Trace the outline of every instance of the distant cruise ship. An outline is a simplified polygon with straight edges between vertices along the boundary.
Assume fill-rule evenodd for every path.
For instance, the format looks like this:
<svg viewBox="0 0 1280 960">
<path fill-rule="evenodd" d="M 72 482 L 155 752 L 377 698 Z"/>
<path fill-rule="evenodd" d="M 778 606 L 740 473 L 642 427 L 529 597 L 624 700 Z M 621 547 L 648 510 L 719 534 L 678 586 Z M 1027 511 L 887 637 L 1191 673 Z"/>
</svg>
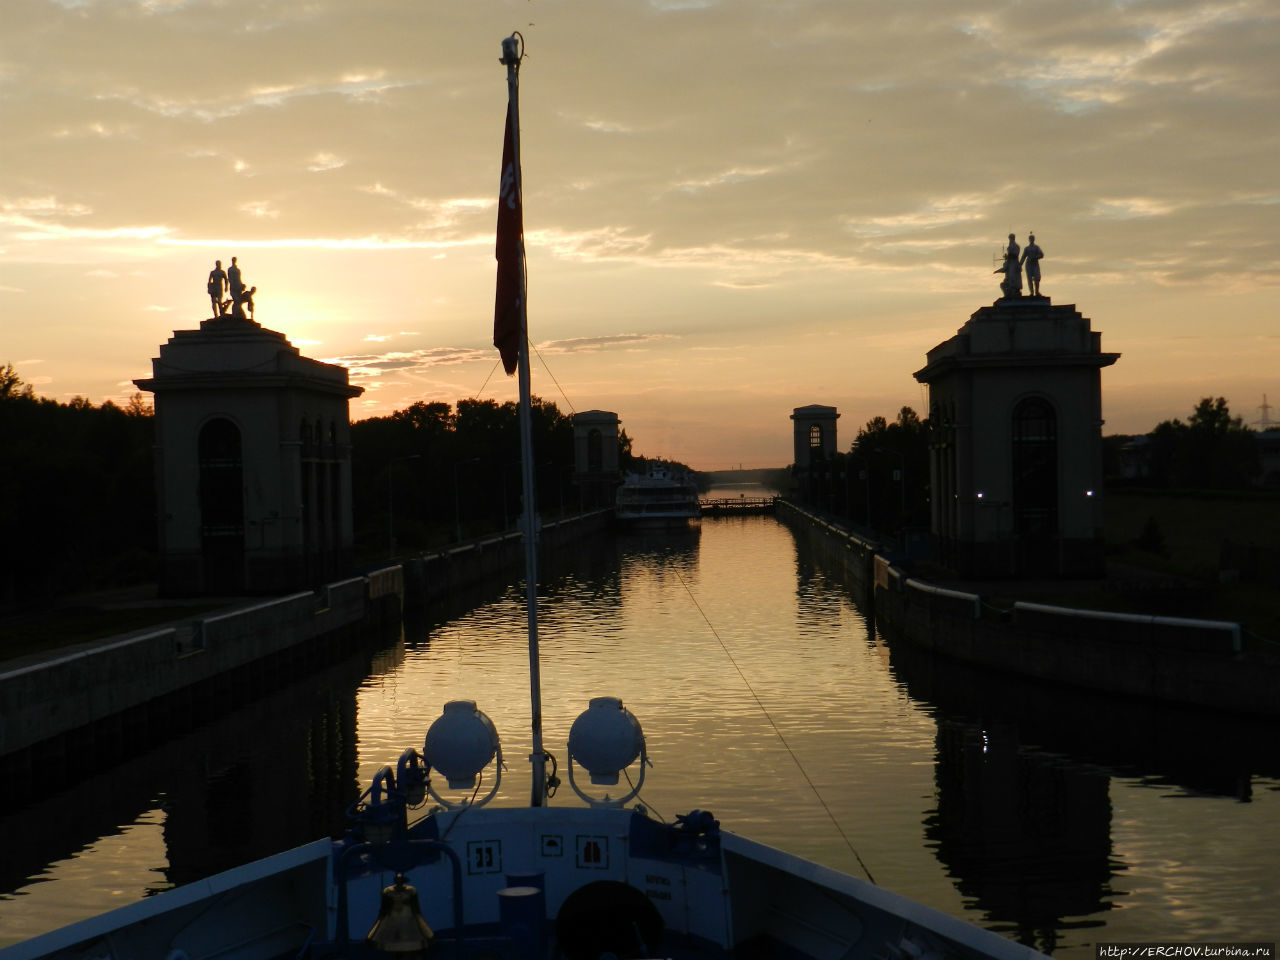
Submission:
<svg viewBox="0 0 1280 960">
<path fill-rule="evenodd" d="M 700 507 L 697 486 L 693 474 L 686 470 L 676 469 L 660 461 L 645 461 L 641 471 L 627 473 L 616 494 L 616 515 L 619 520 L 634 524 L 681 524 L 700 518 Z"/>
</svg>

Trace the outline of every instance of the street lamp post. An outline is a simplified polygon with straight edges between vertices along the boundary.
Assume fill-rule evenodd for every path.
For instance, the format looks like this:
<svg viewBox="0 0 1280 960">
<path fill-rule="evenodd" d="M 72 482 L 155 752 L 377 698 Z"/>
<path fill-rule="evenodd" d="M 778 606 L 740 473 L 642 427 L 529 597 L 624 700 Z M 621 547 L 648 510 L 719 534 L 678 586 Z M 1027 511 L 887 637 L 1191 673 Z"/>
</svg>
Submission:
<svg viewBox="0 0 1280 960">
<path fill-rule="evenodd" d="M 463 465 L 479 462 L 481 458 L 477 457 L 473 457 L 462 461 L 455 462 L 453 466 L 453 478 L 455 509 L 455 542 L 461 542 L 462 536 L 460 513 L 459 482 L 459 467 Z"/>
<path fill-rule="evenodd" d="M 876 448 L 877 452 L 894 456 L 899 458 L 900 513 L 899 523 L 904 529 L 904 541 L 905 539 L 906 513 L 905 478 L 905 457 L 901 452 L 883 448 Z"/>
<path fill-rule="evenodd" d="M 421 458 L 421 454 L 412 454 L 392 458 L 388 463 L 387 471 L 388 485 L 388 559 L 393 559 L 395 555 L 396 543 L 394 529 L 393 467 L 396 462 Z"/>
</svg>

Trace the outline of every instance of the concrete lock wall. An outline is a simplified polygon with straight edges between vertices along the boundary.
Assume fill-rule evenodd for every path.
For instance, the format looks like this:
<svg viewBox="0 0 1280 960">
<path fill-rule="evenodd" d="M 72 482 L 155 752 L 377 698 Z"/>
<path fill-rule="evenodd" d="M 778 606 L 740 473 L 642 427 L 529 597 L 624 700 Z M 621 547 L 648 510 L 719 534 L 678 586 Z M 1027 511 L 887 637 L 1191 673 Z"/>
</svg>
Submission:
<svg viewBox="0 0 1280 960">
<path fill-rule="evenodd" d="M 59 734 L 86 726 L 105 716 L 130 707 L 143 700 L 173 689 L 173 673 L 178 651 L 176 630 L 166 628 L 0 675 L 0 755 L 12 753 Z"/>
<path fill-rule="evenodd" d="M 881 554 L 865 555 L 876 546 L 793 504 L 783 503 L 778 515 L 830 559 L 837 560 L 856 596 L 892 642 L 904 642 L 942 656 L 1007 673 L 1090 690 L 1258 716 L 1280 716 L 1280 659 L 1243 652 L 1240 625 L 1234 623 L 1067 608 L 1018 601 L 1010 611 L 991 609 L 978 594 L 948 589 L 910 576 Z M 1016 581 L 1009 581 L 1003 589 L 1016 591 Z"/>
<path fill-rule="evenodd" d="M 387 599 L 393 600 L 397 617 L 403 580 L 399 566 L 329 585 L 318 592 L 301 592 L 115 640 L 37 664 L 0 673 L 0 756 L 6 756 L 121 714 L 294 649 L 318 646 L 321 638 L 387 617 Z"/>
<path fill-rule="evenodd" d="M 10 756 L 81 730 L 91 736 L 95 725 L 156 704 L 176 694 L 231 677 L 242 671 L 284 657 L 326 656 L 325 647 L 352 632 L 398 619 L 405 604 L 424 604 L 462 588 L 502 574 L 524 562 L 521 534 L 512 532 L 388 566 L 323 587 L 245 605 L 101 643 L 33 665 L 0 672 L 0 757 Z M 543 525 L 540 534 L 542 549 L 558 549 L 582 537 L 600 535 L 612 528 L 613 510 L 607 509 Z"/>
</svg>

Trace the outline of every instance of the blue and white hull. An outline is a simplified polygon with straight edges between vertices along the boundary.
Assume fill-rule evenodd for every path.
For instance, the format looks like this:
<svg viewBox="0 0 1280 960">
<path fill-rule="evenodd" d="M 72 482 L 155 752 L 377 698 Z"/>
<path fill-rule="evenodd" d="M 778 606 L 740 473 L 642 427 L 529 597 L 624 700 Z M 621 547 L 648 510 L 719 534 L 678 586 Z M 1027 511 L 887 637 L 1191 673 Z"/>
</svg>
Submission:
<svg viewBox="0 0 1280 960">
<path fill-rule="evenodd" d="M 389 867 L 376 845 L 318 841 L 0 950 L 0 960 L 208 960 L 212 958 L 319 958 L 379 956 L 363 940 L 378 918 L 382 891 L 393 884 L 399 868 L 417 890 L 423 918 L 436 934 L 428 954 L 438 957 L 564 958 L 568 960 L 646 956 L 717 960 L 731 955 L 839 960 L 935 957 L 1029 960 L 1040 953 L 871 884 L 711 826 L 667 825 L 628 809 L 538 808 L 467 808 L 430 815 L 408 829 L 410 867 L 395 854 Z"/>
</svg>

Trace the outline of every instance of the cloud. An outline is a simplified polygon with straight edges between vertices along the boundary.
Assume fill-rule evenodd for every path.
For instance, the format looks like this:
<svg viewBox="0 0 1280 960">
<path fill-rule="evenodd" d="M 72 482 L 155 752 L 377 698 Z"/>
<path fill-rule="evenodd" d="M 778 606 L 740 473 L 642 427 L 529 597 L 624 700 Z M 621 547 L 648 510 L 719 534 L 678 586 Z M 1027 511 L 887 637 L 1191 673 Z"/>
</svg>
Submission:
<svg viewBox="0 0 1280 960">
<path fill-rule="evenodd" d="M 272 207 L 270 202 L 263 200 L 243 202 L 237 208 L 253 217 L 258 218 L 269 218 L 274 219 L 280 217 L 280 212 Z"/>
<path fill-rule="evenodd" d="M 60 202 L 54 194 L 35 197 L 21 197 L 3 200 L 0 204 L 0 209 L 7 213 L 22 215 L 22 219 L 41 216 L 54 217 L 81 217 L 93 212 L 85 204 Z"/>
<path fill-rule="evenodd" d="M 543 354 L 563 354 L 583 352 L 594 352 L 602 349 L 619 346 L 629 347 L 646 346 L 662 341 L 678 339 L 671 334 L 645 334 L 630 333 L 612 335 L 572 338 L 548 341 L 537 346 L 538 351 Z"/>
<path fill-rule="evenodd" d="M 942 0 L 927 4 L 846 4 L 828 0 L 660 0 L 634 5 L 566 0 L 538 10 L 521 76 L 526 239 L 546 350 L 582 357 L 584 385 L 626 380 L 625 366 L 660 360 L 675 384 L 705 379 L 684 364 L 728 324 L 764 339 L 739 351 L 798 392 L 865 378 L 911 376 L 854 348 L 875 329 L 954 330 L 954 315 L 996 295 L 990 256 L 1009 232 L 1035 231 L 1046 252 L 1046 289 L 1094 311 L 1113 306 L 1126 328 L 1159 330 L 1219 313 L 1238 326 L 1266 315 L 1280 269 L 1277 187 L 1280 9 L 1267 0 L 1079 0 L 1068 5 Z M 431 369 L 492 361 L 491 350 L 438 347 L 469 342 L 491 317 L 494 216 L 505 86 L 490 18 L 473 5 L 334 0 L 263 4 L 237 0 L 23 0 L 6 11 L 0 118 L 8 134 L 0 190 L 0 285 L 41 321 L 22 325 L 31 351 L 54 357 L 115 348 L 150 357 L 156 329 L 137 331 L 138 304 L 184 304 L 169 288 L 224 250 L 255 251 L 255 274 L 294 308 L 276 322 L 348 353 L 389 405 L 423 390 Z M 814 330 L 847 331 L 850 347 L 819 359 L 840 369 L 787 368 L 780 355 Z M 100 308 L 103 342 L 78 335 L 89 271 L 110 271 L 123 296 Z M 359 340 L 368 331 L 418 330 L 378 344 Z M 1129 357 L 1106 376 L 1125 378 Z"/>
<path fill-rule="evenodd" d="M 883 236 L 929 230 L 939 227 L 953 227 L 985 220 L 992 201 L 991 195 L 973 194 L 964 194 L 930 199 L 924 204 L 909 211 L 888 215 L 875 216 L 864 219 L 845 218 L 846 225 L 854 234 L 864 236 Z"/>
<path fill-rule="evenodd" d="M 346 160 L 332 153 L 326 152 L 321 152 L 314 155 L 307 167 L 308 171 L 313 172 L 326 172 L 338 169 L 346 165 Z"/>
<path fill-rule="evenodd" d="M 495 352 L 489 349 L 442 347 L 434 347 L 407 351 L 390 351 L 378 354 L 352 354 L 327 358 L 323 362 L 341 365 L 348 368 L 352 379 L 363 382 L 390 372 L 422 373 L 439 367 L 454 366 L 477 361 L 491 361 Z"/>
<path fill-rule="evenodd" d="M 680 181 L 672 184 L 671 189 L 692 193 L 712 188 L 737 184 L 768 176 L 777 172 L 777 167 L 764 167 L 750 168 L 732 167 L 701 178 Z"/>
</svg>

